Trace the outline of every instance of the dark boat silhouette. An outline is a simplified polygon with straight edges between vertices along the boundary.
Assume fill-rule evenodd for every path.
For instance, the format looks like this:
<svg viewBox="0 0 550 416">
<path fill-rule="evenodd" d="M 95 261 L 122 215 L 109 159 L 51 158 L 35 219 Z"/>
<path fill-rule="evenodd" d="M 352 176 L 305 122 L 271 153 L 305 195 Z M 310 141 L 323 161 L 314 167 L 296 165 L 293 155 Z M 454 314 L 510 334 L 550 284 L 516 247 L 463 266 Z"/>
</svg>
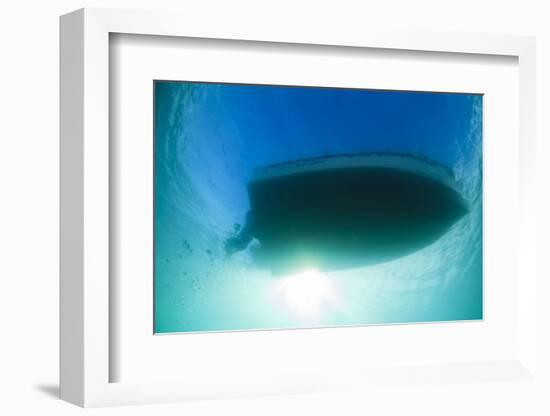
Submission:
<svg viewBox="0 0 550 416">
<path fill-rule="evenodd" d="M 307 269 L 330 271 L 354 268 L 392 260 L 414 252 L 435 242 L 456 222 L 468 212 L 467 204 L 458 191 L 452 171 L 440 164 L 415 155 L 383 153 L 339 155 L 305 159 L 258 168 L 248 184 L 250 207 L 245 224 L 238 236 L 226 240 L 226 252 L 230 254 L 245 249 L 254 238 L 260 243 L 254 246 L 253 255 L 257 267 L 270 269 L 274 275 L 297 273 Z"/>
</svg>

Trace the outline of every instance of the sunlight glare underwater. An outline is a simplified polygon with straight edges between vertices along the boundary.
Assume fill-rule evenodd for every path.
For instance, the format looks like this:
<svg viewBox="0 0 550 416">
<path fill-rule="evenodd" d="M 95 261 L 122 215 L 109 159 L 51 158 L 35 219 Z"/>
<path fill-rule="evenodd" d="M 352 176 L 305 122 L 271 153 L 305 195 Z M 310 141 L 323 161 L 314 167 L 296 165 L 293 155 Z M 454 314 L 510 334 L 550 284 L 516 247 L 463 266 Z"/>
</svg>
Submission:
<svg viewBox="0 0 550 416">
<path fill-rule="evenodd" d="M 334 307 L 338 304 L 337 292 L 332 280 L 327 276 L 315 270 L 308 270 L 291 276 L 275 279 L 271 284 L 271 288 L 274 298 L 285 304 L 289 309 L 299 317 L 308 318 L 319 318 L 322 307 L 324 309 Z"/>
</svg>

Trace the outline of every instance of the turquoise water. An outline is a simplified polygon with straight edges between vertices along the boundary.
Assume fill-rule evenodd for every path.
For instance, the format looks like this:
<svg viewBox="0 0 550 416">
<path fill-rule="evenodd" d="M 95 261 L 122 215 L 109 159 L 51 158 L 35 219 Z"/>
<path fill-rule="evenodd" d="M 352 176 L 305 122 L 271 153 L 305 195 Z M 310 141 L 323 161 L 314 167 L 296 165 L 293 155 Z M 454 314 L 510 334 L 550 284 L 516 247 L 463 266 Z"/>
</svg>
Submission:
<svg viewBox="0 0 550 416">
<path fill-rule="evenodd" d="M 482 319 L 482 95 L 427 93 L 170 82 L 155 82 L 155 329 L 156 333 L 285 328 Z M 462 194 L 470 206 L 469 213 L 452 226 L 439 240 L 427 247 L 399 259 L 362 268 L 323 273 L 313 269 L 293 276 L 274 276 L 256 266 L 251 251 L 256 241 L 252 241 L 249 249 L 227 256 L 223 243 L 242 228 L 249 205 L 246 186 L 255 168 L 303 158 L 357 152 L 396 152 L 418 155 L 452 168 Z"/>
</svg>

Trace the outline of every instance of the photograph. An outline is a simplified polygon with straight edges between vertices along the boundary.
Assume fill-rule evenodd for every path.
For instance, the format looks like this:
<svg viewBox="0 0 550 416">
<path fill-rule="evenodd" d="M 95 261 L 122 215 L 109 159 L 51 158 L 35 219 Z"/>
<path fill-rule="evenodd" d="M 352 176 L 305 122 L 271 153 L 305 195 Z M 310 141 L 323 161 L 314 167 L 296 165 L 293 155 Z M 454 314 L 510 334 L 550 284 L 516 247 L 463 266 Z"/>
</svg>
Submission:
<svg viewBox="0 0 550 416">
<path fill-rule="evenodd" d="M 483 320 L 483 184 L 482 142 L 483 98 L 481 94 L 323 87 L 154 80 L 154 330 L 155 334 L 219 331 L 286 329 Z"/>
</svg>

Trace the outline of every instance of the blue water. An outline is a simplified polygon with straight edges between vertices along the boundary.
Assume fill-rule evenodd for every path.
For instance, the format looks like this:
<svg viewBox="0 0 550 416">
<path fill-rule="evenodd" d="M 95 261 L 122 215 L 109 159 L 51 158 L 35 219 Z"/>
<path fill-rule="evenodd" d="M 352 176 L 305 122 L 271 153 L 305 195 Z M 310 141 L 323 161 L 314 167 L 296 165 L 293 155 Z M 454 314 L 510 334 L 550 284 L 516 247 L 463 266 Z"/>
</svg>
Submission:
<svg viewBox="0 0 550 416">
<path fill-rule="evenodd" d="M 172 82 L 155 82 L 155 333 L 176 332 L 284 328 L 482 319 L 482 95 L 428 93 Z M 249 207 L 246 185 L 256 167 L 309 157 L 356 152 L 392 152 L 416 154 L 437 161 L 453 170 L 461 192 L 470 205 L 470 211 L 434 244 L 400 259 L 363 268 L 320 274 L 313 271 L 304 278 L 272 277 L 269 271 L 257 268 L 248 250 L 227 257 L 223 241 L 237 233 L 244 224 Z"/>
</svg>

